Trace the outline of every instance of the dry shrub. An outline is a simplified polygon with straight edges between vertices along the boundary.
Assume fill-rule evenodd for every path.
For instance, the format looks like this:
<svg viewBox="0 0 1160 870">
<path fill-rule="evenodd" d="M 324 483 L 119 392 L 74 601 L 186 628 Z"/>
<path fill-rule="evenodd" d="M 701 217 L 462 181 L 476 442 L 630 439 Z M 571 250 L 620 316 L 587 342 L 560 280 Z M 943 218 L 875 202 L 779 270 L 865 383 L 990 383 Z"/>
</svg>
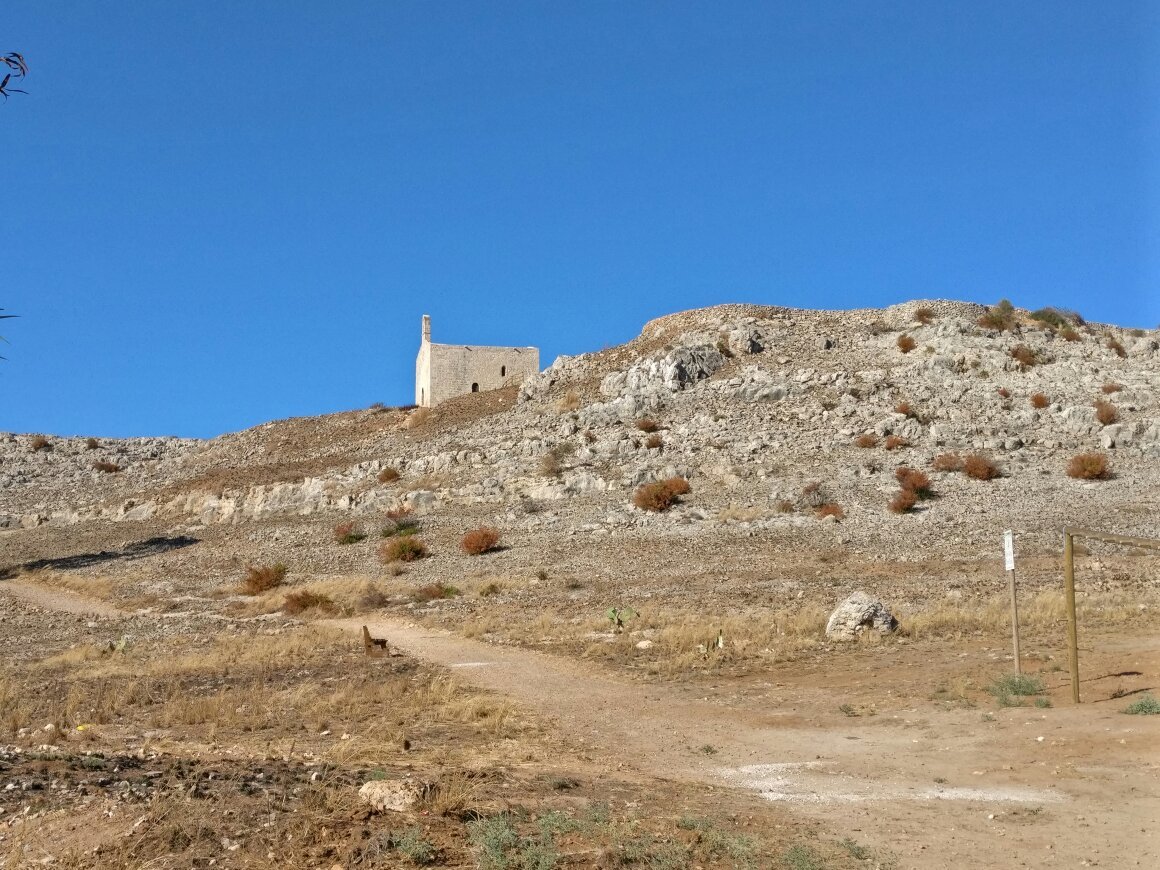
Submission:
<svg viewBox="0 0 1160 870">
<path fill-rule="evenodd" d="M 886 450 L 890 451 L 907 447 L 911 444 L 905 437 L 894 435 L 890 435 L 885 439 L 884 446 Z"/>
<path fill-rule="evenodd" d="M 916 348 L 917 344 L 915 340 L 907 334 L 904 334 L 899 336 L 895 343 L 901 353 L 906 354 L 912 351 Z"/>
<path fill-rule="evenodd" d="M 934 320 L 936 315 L 933 309 L 926 307 L 920 307 L 915 309 L 912 316 L 915 321 L 924 325 L 930 324 Z"/>
<path fill-rule="evenodd" d="M 289 615 L 297 615 L 313 608 L 328 614 L 336 613 L 338 609 L 333 600 L 328 596 L 307 590 L 302 590 L 286 594 L 281 611 Z"/>
<path fill-rule="evenodd" d="M 247 566 L 246 575 L 241 584 L 239 591 L 243 594 L 253 596 L 282 585 L 287 572 L 287 566 L 281 563 L 270 566 Z"/>
<path fill-rule="evenodd" d="M 1108 382 L 1102 385 L 1101 390 L 1106 395 L 1114 394 L 1123 390 L 1123 386 L 1114 382 Z"/>
<path fill-rule="evenodd" d="M 356 543 L 365 539 L 366 535 L 356 525 L 353 521 L 347 521 L 338 524 L 334 527 L 333 532 L 334 539 L 338 544 L 345 545 Z"/>
<path fill-rule="evenodd" d="M 650 433 L 656 432 L 660 428 L 658 423 L 651 418 L 645 417 L 635 421 L 635 425 L 637 429 L 643 432 Z"/>
<path fill-rule="evenodd" d="M 427 407 L 418 407 L 410 413 L 404 422 L 404 427 L 410 429 L 421 427 L 430 421 L 433 415 L 431 409 Z"/>
<path fill-rule="evenodd" d="M 412 513 L 412 509 L 405 505 L 400 506 L 400 507 L 387 510 L 385 514 L 388 519 L 396 522 L 409 517 Z"/>
<path fill-rule="evenodd" d="M 1075 329 L 1071 327 L 1066 327 L 1058 334 L 1065 340 L 1069 342 L 1077 342 L 1081 340 L 1080 333 Z"/>
<path fill-rule="evenodd" d="M 1127 358 L 1127 353 L 1121 342 L 1113 337 L 1107 338 L 1106 346 L 1115 353 L 1119 358 Z"/>
<path fill-rule="evenodd" d="M 963 461 L 962 470 L 965 475 L 975 480 L 991 480 L 1000 476 L 999 468 L 989 459 L 978 454 L 970 454 Z"/>
<path fill-rule="evenodd" d="M 997 393 L 1000 397 L 1005 399 L 1010 398 L 1011 392 L 1006 388 L 998 388 Z"/>
<path fill-rule="evenodd" d="M 387 467 L 380 471 L 377 478 L 380 484 L 388 484 L 399 480 L 401 475 L 394 467 Z"/>
<path fill-rule="evenodd" d="M 407 535 L 386 540 L 379 546 L 379 556 L 382 563 L 405 562 L 413 562 L 426 556 L 428 552 L 423 541 L 415 535 Z"/>
<path fill-rule="evenodd" d="M 85 439 L 85 448 L 88 450 L 98 449 L 100 445 L 97 439 L 93 437 L 89 437 Z"/>
<path fill-rule="evenodd" d="M 794 512 L 795 506 L 793 501 L 786 499 L 780 499 L 775 504 L 775 510 L 779 513 L 785 514 Z"/>
<path fill-rule="evenodd" d="M 1021 370 L 1026 370 L 1036 365 L 1039 361 L 1039 356 L 1035 351 L 1026 345 L 1020 344 L 1012 348 L 1010 352 L 1010 356 L 1019 363 Z"/>
<path fill-rule="evenodd" d="M 106 461 L 97 461 L 92 464 L 93 469 L 105 473 L 116 473 L 122 470 L 120 466 L 114 463 Z"/>
<path fill-rule="evenodd" d="M 913 410 L 910 404 L 906 401 L 900 401 L 895 407 L 894 412 L 909 417 L 913 415 Z"/>
<path fill-rule="evenodd" d="M 1014 306 L 1007 299 L 1002 299 L 995 306 L 988 309 L 986 313 L 977 319 L 977 325 L 985 328 L 1003 331 L 1012 329 L 1016 323 Z"/>
<path fill-rule="evenodd" d="M 456 597 L 461 594 L 459 589 L 442 581 L 438 581 L 418 587 L 413 593 L 412 597 L 417 602 L 426 602 Z"/>
<path fill-rule="evenodd" d="M 562 469 L 560 460 L 554 452 L 549 452 L 542 455 L 539 462 L 539 472 L 541 476 L 548 477 L 556 477 L 561 473 Z"/>
<path fill-rule="evenodd" d="M 34 452 L 37 452 L 47 450 L 51 450 L 51 444 L 45 436 L 41 435 L 35 435 L 30 439 L 29 444 L 30 449 Z"/>
<path fill-rule="evenodd" d="M 583 437 L 586 443 L 590 444 L 595 442 L 598 439 L 594 432 L 590 429 L 586 429 L 583 433 Z"/>
<path fill-rule="evenodd" d="M 1069 477 L 1085 480 L 1105 480 L 1111 477 L 1111 468 L 1106 456 L 1097 452 L 1090 452 L 1073 456 L 1067 467 L 1067 473 Z"/>
<path fill-rule="evenodd" d="M 658 432 L 650 435 L 646 442 L 646 447 L 649 449 L 658 449 L 662 448 L 664 443 L 663 438 Z"/>
<path fill-rule="evenodd" d="M 828 502 L 819 506 L 814 513 L 816 519 L 824 519 L 830 517 L 840 520 L 845 517 L 844 509 L 839 504 L 832 502 Z"/>
<path fill-rule="evenodd" d="M 1113 404 L 1105 400 L 1099 399 L 1094 404 L 1096 419 L 1103 425 L 1109 425 L 1116 422 L 1119 418 L 1118 410 Z"/>
<path fill-rule="evenodd" d="M 691 489 L 687 481 L 680 477 L 674 477 L 663 481 L 659 481 L 642 485 L 634 492 L 633 503 L 636 507 L 646 511 L 663 512 L 678 502 L 679 496 L 689 493 Z"/>
<path fill-rule="evenodd" d="M 879 439 L 877 435 L 872 433 L 865 433 L 857 438 L 855 441 L 855 445 L 860 448 L 872 448 L 877 447 L 879 443 Z"/>
<path fill-rule="evenodd" d="M 904 466 L 900 466 L 895 472 L 895 476 L 902 489 L 913 492 L 918 499 L 929 499 L 934 493 L 932 483 L 928 475 L 921 471 Z"/>
<path fill-rule="evenodd" d="M 461 541 L 461 548 L 467 555 L 480 555 L 495 549 L 501 537 L 499 530 L 492 527 L 480 527 L 466 533 Z"/>
<path fill-rule="evenodd" d="M 956 453 L 952 452 L 948 452 L 937 455 L 932 461 L 932 466 L 936 471 L 947 472 L 955 472 L 961 470 L 963 466 L 963 459 Z"/>
<path fill-rule="evenodd" d="M 1030 403 L 1033 408 L 1038 409 L 1046 409 L 1050 404 L 1050 400 L 1046 395 L 1040 392 L 1031 394 L 1030 399 Z"/>
<path fill-rule="evenodd" d="M 901 488 L 895 495 L 888 505 L 889 510 L 894 513 L 906 513 L 911 511 L 917 503 L 918 497 L 915 491 L 907 488 Z"/>
</svg>

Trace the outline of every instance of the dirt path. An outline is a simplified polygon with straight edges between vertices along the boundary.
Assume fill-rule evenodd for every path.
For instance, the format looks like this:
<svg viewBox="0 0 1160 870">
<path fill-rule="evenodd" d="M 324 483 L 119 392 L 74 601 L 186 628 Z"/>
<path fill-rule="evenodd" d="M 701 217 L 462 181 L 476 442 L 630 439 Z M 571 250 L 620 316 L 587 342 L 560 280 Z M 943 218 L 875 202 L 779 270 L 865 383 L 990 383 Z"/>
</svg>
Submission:
<svg viewBox="0 0 1160 870">
<path fill-rule="evenodd" d="M 1141 717 L 1125 717 L 1109 706 L 1094 704 L 1043 711 L 1035 709 L 922 711 L 914 709 L 890 716 L 817 720 L 814 695 L 825 695 L 831 711 L 838 705 L 833 691 L 789 686 L 742 699 L 681 685 L 643 686 L 618 677 L 599 666 L 521 649 L 497 647 L 402 621 L 378 618 L 368 624 L 372 633 L 405 652 L 452 669 L 464 682 L 502 694 L 554 720 L 591 757 L 631 765 L 653 775 L 749 789 L 822 821 L 836 834 L 895 854 L 904 867 L 1061 866 L 1084 862 L 1120 866 L 1160 866 L 1160 845 L 1150 832 L 1160 814 L 1160 756 L 1156 752 L 1157 723 Z M 917 651 L 896 667 L 921 669 L 928 653 Z M 361 632 L 362 619 L 335 621 L 351 633 Z M 1160 665 L 1155 647 L 1149 651 L 1149 667 Z M 1005 843 L 1003 858 L 993 851 L 996 841 Z"/>
<path fill-rule="evenodd" d="M 59 589 L 50 588 L 42 585 L 23 583 L 16 581 L 0 581 L 0 592 L 8 594 L 25 602 L 44 609 L 85 616 L 93 616 L 111 618 L 124 618 L 127 614 L 105 601 Z"/>
</svg>

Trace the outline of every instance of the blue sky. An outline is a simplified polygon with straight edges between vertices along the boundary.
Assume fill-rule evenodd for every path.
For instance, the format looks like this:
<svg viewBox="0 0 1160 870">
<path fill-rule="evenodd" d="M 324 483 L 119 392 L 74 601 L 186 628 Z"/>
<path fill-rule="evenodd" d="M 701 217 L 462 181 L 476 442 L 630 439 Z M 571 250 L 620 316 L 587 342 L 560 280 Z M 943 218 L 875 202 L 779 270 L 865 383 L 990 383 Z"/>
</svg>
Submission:
<svg viewBox="0 0 1160 870">
<path fill-rule="evenodd" d="M 105 435 L 212 435 L 276 418 L 411 401 L 421 313 L 433 315 L 435 341 L 540 346 L 543 360 L 626 341 L 655 315 L 729 301 L 847 309 L 930 296 L 1073 307 L 1091 319 L 1152 328 L 1160 321 L 1160 9 L 1150 3 L 632 2 L 90 2 L 8 0 L 0 13 L 0 51 L 21 50 L 32 69 L 20 94 L 1 104 L 0 306 L 21 317 L 1 322 L 0 430 Z"/>
</svg>

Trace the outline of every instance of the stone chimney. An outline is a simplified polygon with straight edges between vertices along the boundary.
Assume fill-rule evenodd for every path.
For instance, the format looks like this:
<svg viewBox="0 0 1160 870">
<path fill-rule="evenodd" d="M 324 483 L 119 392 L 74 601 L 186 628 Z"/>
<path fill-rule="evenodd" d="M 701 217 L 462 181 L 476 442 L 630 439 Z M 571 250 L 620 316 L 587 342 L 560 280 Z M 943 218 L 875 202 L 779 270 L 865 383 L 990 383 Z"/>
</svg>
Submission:
<svg viewBox="0 0 1160 870">
<path fill-rule="evenodd" d="M 430 316 L 426 314 L 422 316 L 422 341 L 429 344 L 431 336 L 431 325 Z"/>
</svg>

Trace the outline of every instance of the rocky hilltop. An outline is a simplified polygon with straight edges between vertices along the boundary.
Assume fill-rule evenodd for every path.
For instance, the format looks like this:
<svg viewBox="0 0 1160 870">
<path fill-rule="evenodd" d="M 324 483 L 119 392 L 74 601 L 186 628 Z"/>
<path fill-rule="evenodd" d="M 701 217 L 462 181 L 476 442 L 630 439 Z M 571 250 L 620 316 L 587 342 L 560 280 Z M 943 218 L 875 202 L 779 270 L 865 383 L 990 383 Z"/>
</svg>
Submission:
<svg viewBox="0 0 1160 870">
<path fill-rule="evenodd" d="M 1019 528 L 1028 543 L 1050 551 L 1063 524 L 1093 525 L 1160 537 L 1160 344 L 1157 333 L 1086 323 L 1074 316 L 944 301 L 917 301 L 884 309 L 817 311 L 750 305 L 727 305 L 669 315 L 646 324 L 639 337 L 620 347 L 559 360 L 515 389 L 462 397 L 431 410 L 382 408 L 272 423 L 207 441 L 156 438 L 100 441 L 28 435 L 0 435 L 0 522 L 14 545 L 21 530 L 144 524 L 160 531 L 281 522 L 367 520 L 401 508 L 454 523 L 454 515 L 485 516 L 507 528 L 569 541 L 719 534 L 796 541 L 874 556 L 973 556 L 993 551 L 998 528 Z M 688 479 L 693 492 L 667 513 L 652 513 L 632 506 L 632 491 L 644 483 L 673 477 Z M 927 473 L 936 496 L 900 514 L 888 510 L 902 466 Z M 1108 468 L 1090 479 L 1069 477 L 1068 464 L 1077 453 L 1100 453 Z M 973 455 L 994 465 L 992 479 L 972 479 L 957 466 Z"/>
</svg>

